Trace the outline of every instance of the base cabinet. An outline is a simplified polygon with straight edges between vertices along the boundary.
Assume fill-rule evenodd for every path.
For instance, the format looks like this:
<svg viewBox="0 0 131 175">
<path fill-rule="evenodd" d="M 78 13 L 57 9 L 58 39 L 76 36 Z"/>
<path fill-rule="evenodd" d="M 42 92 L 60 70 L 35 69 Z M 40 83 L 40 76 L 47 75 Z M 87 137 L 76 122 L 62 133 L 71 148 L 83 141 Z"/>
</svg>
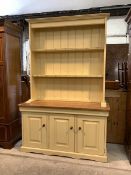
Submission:
<svg viewBox="0 0 131 175">
<path fill-rule="evenodd" d="M 99 160 L 105 162 L 107 161 L 106 150 L 106 125 L 107 117 L 101 116 L 92 115 L 74 114 L 58 113 L 42 112 L 44 113 L 36 112 L 22 112 L 22 127 L 23 133 L 22 142 L 22 146 L 21 150 L 28 152 L 34 152 L 43 153 L 51 155 L 58 155 L 67 156 L 75 158 L 82 158 L 95 160 Z"/>
</svg>

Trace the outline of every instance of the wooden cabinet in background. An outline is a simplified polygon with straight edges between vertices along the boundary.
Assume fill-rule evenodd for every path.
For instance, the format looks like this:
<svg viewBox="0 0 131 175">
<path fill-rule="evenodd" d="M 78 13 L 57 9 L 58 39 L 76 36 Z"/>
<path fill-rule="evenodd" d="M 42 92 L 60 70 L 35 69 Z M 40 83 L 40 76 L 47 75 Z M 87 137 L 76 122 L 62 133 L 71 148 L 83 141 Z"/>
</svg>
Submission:
<svg viewBox="0 0 131 175">
<path fill-rule="evenodd" d="M 126 148 L 130 163 L 131 163 L 131 10 L 130 10 L 126 18 L 126 22 L 128 23 L 128 27 L 129 39 L 129 47 L 128 62 L 128 75 L 127 90 L 127 101 L 126 116 Z"/>
<path fill-rule="evenodd" d="M 30 99 L 30 83 L 29 76 L 27 75 L 22 75 L 21 78 L 21 85 L 22 93 L 22 97 L 21 102 L 24 102 Z"/>
<path fill-rule="evenodd" d="M 3 39 L 4 41 L 3 37 L 4 39 L 4 34 L 2 33 L 0 33 L 0 64 L 4 63 L 3 62 L 3 54 L 4 46 Z"/>
<path fill-rule="evenodd" d="M 109 116 L 107 122 L 107 142 L 111 143 L 124 144 L 125 142 L 125 135 L 126 117 L 126 98 L 127 92 L 120 90 L 106 90 L 106 101 L 109 103 L 110 107 L 110 111 Z"/>
<path fill-rule="evenodd" d="M 5 107 L 5 101 L 4 96 L 5 98 L 4 90 L 5 92 L 4 88 L 5 90 L 5 84 L 4 75 L 5 77 L 4 72 L 4 66 L 1 66 L 0 64 L 0 120 L 4 119 Z"/>
<path fill-rule="evenodd" d="M 17 26 L 9 22 L 4 22 L 4 23 L 0 25 L 0 146 L 4 147 L 5 148 L 11 148 L 15 142 L 20 136 L 20 114 L 18 110 L 18 105 L 21 101 L 21 66 L 20 61 L 21 63 L 20 52 L 21 44 L 20 40 L 21 36 L 21 29 Z"/>
</svg>

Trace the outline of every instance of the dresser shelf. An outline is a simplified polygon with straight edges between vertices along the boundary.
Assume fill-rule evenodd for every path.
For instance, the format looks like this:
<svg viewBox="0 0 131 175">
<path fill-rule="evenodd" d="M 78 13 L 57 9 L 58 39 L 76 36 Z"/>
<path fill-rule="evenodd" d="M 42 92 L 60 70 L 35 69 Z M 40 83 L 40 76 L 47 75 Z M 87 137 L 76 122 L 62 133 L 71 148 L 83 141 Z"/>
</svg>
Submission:
<svg viewBox="0 0 131 175">
<path fill-rule="evenodd" d="M 101 75 L 89 75 L 91 76 L 85 75 L 32 75 L 33 77 L 38 78 L 103 78 L 103 76 Z"/>
<path fill-rule="evenodd" d="M 60 53 L 63 52 L 61 53 L 66 52 L 94 52 L 94 51 L 98 52 L 101 51 L 99 52 L 104 51 L 104 48 L 60 48 L 58 49 L 33 49 L 32 52 L 37 53 L 56 53 L 54 52 L 58 53 L 56 52 Z"/>
</svg>

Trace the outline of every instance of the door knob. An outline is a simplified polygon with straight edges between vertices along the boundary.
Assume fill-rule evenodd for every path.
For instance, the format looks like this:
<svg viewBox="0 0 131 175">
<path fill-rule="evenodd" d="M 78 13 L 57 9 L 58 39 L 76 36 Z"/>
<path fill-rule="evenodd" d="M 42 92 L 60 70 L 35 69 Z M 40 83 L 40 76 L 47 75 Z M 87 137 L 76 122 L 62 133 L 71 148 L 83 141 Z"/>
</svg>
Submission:
<svg viewBox="0 0 131 175">
<path fill-rule="evenodd" d="M 43 124 L 42 127 L 45 127 L 45 124 Z"/>
<path fill-rule="evenodd" d="M 81 130 L 83 128 L 80 127 L 77 129 Z"/>
<path fill-rule="evenodd" d="M 70 129 L 71 131 L 73 128 L 73 126 L 71 126 Z"/>
</svg>

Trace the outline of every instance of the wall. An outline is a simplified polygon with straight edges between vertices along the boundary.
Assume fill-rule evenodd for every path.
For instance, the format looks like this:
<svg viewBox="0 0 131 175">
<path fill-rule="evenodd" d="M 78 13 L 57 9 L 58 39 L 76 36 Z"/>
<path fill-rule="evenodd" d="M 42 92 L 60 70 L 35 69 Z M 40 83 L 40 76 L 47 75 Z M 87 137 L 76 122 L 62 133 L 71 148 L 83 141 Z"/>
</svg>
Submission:
<svg viewBox="0 0 131 175">
<path fill-rule="evenodd" d="M 117 5 L 130 4 L 131 2 L 131 0 L 94 0 L 66 0 L 68 1 L 62 0 L 37 0 L 7 0 L 9 1 L 4 0 L 6 1 L 1 1 L 0 6 L 0 15 L 8 15 L 17 14 L 32 13 L 47 12 L 52 11 L 71 10 L 87 9 L 95 7 L 102 7 L 106 6 Z"/>
<path fill-rule="evenodd" d="M 23 32 L 23 42 L 22 40 L 23 44 L 23 52 L 22 67 L 22 71 L 24 75 L 24 71 L 27 72 L 28 76 L 30 72 L 29 73 L 30 67 L 29 52 L 29 48 L 30 50 L 29 45 L 29 37 L 28 28 L 25 28 Z"/>
<path fill-rule="evenodd" d="M 125 16 L 119 17 L 121 16 L 116 16 L 118 17 L 110 17 L 108 21 L 107 22 L 107 44 L 124 44 L 129 43 L 129 41 L 127 33 L 127 23 L 125 21 Z"/>
<path fill-rule="evenodd" d="M 129 37 L 127 34 L 127 24 L 125 21 L 125 16 L 118 16 L 116 17 L 110 17 L 107 23 L 107 53 L 106 70 L 106 79 L 111 80 L 118 80 L 118 62 L 120 65 L 121 68 L 123 62 L 127 62 L 128 54 L 128 49 Z M 121 77 L 121 72 L 120 75 Z"/>
</svg>

